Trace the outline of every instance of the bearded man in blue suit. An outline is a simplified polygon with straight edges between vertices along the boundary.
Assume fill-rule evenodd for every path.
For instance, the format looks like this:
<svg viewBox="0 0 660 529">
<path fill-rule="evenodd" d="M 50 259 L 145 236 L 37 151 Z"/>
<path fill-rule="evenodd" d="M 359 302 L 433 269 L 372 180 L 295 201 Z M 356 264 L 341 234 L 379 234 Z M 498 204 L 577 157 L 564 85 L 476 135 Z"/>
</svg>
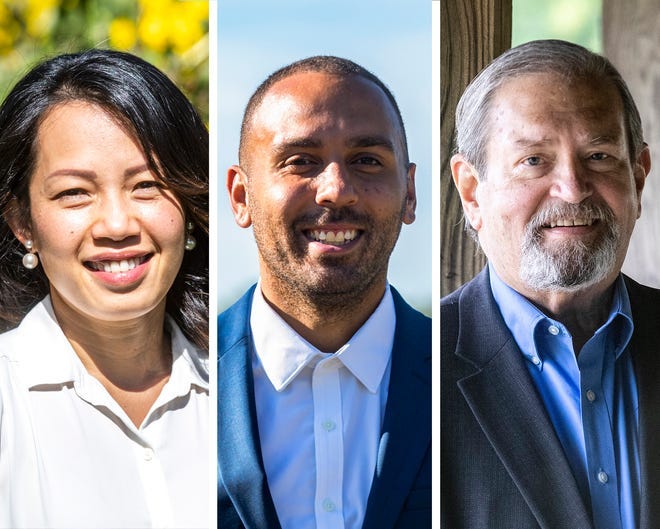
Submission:
<svg viewBox="0 0 660 529">
<path fill-rule="evenodd" d="M 410 307 L 387 282 L 388 261 L 403 223 L 413 223 L 416 201 L 414 181 L 415 165 L 409 162 L 403 121 L 393 95 L 377 77 L 351 61 L 321 55 L 296 62 L 273 73 L 257 90 L 246 107 L 241 133 L 239 164 L 228 170 L 227 186 L 236 222 L 242 227 L 252 226 L 259 251 L 260 281 L 218 319 L 218 525 L 223 528 L 274 529 L 352 528 L 377 529 L 422 529 L 431 527 L 431 321 Z"/>
</svg>

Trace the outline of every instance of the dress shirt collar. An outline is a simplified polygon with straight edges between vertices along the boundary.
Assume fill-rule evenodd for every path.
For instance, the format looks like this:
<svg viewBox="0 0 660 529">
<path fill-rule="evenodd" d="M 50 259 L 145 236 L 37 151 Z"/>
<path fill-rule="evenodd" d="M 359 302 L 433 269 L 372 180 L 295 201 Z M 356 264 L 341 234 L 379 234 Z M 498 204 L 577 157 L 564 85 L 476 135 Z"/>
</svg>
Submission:
<svg viewBox="0 0 660 529">
<path fill-rule="evenodd" d="M 322 352 L 305 340 L 290 327 L 264 299 L 259 282 L 254 294 L 251 311 L 250 324 L 255 352 L 266 374 L 276 391 L 283 391 L 294 378 L 307 366 L 330 357 L 337 358 L 372 394 L 377 391 L 390 359 L 393 343 L 396 318 L 392 295 L 388 284 L 381 302 L 369 318 L 355 334 L 336 352 L 332 354 Z"/>
<path fill-rule="evenodd" d="M 520 349 L 528 360 L 534 363 L 538 369 L 542 369 L 544 359 L 542 350 L 537 350 L 535 338 L 538 326 L 542 325 L 552 333 L 569 333 L 563 324 L 545 315 L 533 304 L 523 296 L 501 280 L 493 268 L 489 266 L 489 274 L 492 293 L 504 320 Z M 623 277 L 621 273 L 615 282 L 613 298 L 608 318 L 604 324 L 596 331 L 595 336 L 612 328 L 617 331 L 609 334 L 610 339 L 614 340 L 613 344 L 616 358 L 620 355 L 628 344 L 633 332 L 633 322 L 629 298 Z"/>
<path fill-rule="evenodd" d="M 40 385 L 61 385 L 69 382 L 84 383 L 89 374 L 63 333 L 54 314 L 50 296 L 47 296 L 28 313 L 17 328 L 7 334 L 18 343 L 10 349 L 18 352 L 12 355 L 11 362 L 18 362 L 22 380 L 30 388 Z M 195 348 L 187 339 L 170 316 L 166 314 L 166 327 L 170 333 L 173 361 L 168 393 L 173 392 L 179 395 L 186 394 L 192 384 L 208 391 L 208 356 Z"/>
</svg>

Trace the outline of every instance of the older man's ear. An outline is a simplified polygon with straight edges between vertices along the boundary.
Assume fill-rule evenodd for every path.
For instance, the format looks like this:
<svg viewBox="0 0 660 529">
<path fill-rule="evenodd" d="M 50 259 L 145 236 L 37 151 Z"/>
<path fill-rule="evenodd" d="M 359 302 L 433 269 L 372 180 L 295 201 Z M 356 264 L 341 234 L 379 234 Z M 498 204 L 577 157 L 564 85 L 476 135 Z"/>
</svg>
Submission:
<svg viewBox="0 0 660 529">
<path fill-rule="evenodd" d="M 451 157 L 450 164 L 453 179 L 461 200 L 465 216 L 468 220 L 473 228 L 478 231 L 481 227 L 482 221 L 479 203 L 477 196 L 477 191 L 479 183 L 479 179 L 476 170 L 471 163 L 467 161 L 463 155 L 459 153 Z"/>
</svg>

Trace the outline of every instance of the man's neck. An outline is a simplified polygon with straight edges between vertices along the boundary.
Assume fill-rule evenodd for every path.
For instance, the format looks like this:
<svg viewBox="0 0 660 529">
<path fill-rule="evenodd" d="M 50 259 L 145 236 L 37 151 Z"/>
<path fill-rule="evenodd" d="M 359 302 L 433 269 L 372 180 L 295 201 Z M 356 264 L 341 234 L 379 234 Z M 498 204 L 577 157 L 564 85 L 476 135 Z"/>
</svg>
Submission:
<svg viewBox="0 0 660 529">
<path fill-rule="evenodd" d="M 321 351 L 326 352 L 335 352 L 347 342 L 367 320 L 378 306 L 384 295 L 386 282 L 371 286 L 367 291 L 348 296 L 334 296 L 325 300 L 321 299 L 311 299 L 303 294 L 286 288 L 282 289 L 275 285 L 262 280 L 261 287 L 264 298 L 271 307 L 305 340 Z"/>
<path fill-rule="evenodd" d="M 577 356 L 583 346 L 606 321 L 610 311 L 614 289 L 614 284 L 604 287 L 595 286 L 582 290 L 570 292 L 536 292 L 531 295 L 525 294 L 542 312 L 565 325 L 573 338 L 574 351 Z"/>
</svg>

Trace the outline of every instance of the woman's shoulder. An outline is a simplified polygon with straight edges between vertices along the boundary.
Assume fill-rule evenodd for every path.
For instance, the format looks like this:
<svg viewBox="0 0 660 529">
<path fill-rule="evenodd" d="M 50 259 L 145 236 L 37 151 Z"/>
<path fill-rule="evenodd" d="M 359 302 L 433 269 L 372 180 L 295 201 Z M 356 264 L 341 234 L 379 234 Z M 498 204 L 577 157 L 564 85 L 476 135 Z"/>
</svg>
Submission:
<svg viewBox="0 0 660 529">
<path fill-rule="evenodd" d="M 17 327 L 0 334 L 0 358 L 7 357 L 16 361 L 16 355 L 23 356 L 22 351 L 31 350 L 42 347 L 50 341 L 56 333 L 61 332 L 54 315 L 50 301 L 48 296 L 35 305 L 26 315 Z"/>
<path fill-rule="evenodd" d="M 178 363 L 184 362 L 187 366 L 194 378 L 203 386 L 208 387 L 209 375 L 209 357 L 208 353 L 195 346 L 184 334 L 173 319 L 167 316 L 167 327 L 171 337 L 171 348 L 174 362 L 173 369 L 176 369 Z"/>
</svg>

